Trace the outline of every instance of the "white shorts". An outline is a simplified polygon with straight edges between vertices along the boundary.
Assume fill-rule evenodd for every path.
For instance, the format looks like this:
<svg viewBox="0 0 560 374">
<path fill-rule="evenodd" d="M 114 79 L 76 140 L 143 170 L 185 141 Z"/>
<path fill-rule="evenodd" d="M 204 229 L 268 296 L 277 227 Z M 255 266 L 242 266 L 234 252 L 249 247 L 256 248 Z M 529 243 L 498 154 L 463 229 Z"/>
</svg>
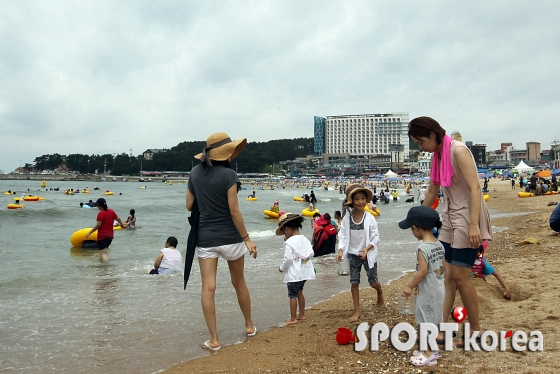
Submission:
<svg viewBox="0 0 560 374">
<path fill-rule="evenodd" d="M 216 258 L 220 257 L 220 254 L 226 261 L 232 261 L 236 260 L 245 255 L 247 249 L 243 241 L 239 243 L 231 244 L 205 248 L 196 246 L 196 251 L 197 257 L 201 259 Z"/>
</svg>

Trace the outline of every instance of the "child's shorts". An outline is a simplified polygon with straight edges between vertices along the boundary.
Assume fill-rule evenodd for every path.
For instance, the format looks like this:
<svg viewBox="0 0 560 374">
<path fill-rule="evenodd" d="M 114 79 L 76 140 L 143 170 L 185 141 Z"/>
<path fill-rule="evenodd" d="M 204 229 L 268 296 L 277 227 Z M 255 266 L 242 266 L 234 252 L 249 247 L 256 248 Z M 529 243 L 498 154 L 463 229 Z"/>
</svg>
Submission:
<svg viewBox="0 0 560 374">
<path fill-rule="evenodd" d="M 198 258 L 203 259 L 213 258 L 217 258 L 221 256 L 228 261 L 232 261 L 236 260 L 245 255 L 247 249 L 243 241 L 239 243 L 218 246 L 214 247 L 196 247 L 196 253 Z"/>
<path fill-rule="evenodd" d="M 474 264 L 482 247 L 474 249 L 472 248 L 464 248 L 460 249 L 451 247 L 450 243 L 441 242 L 445 250 L 445 260 L 446 262 L 456 266 L 471 268 Z"/>
<path fill-rule="evenodd" d="M 291 298 L 297 298 L 299 291 L 303 291 L 304 285 L 306 281 L 302 281 L 294 282 L 289 282 L 287 283 L 288 293 L 288 297 Z"/>
<path fill-rule="evenodd" d="M 373 284 L 378 282 L 377 273 L 377 262 L 371 270 L 369 267 L 367 259 L 363 260 L 358 256 L 352 254 L 348 254 L 348 258 L 350 271 L 350 284 L 360 284 L 360 276 L 362 265 L 366 271 L 368 279 L 368 284 Z"/>
</svg>

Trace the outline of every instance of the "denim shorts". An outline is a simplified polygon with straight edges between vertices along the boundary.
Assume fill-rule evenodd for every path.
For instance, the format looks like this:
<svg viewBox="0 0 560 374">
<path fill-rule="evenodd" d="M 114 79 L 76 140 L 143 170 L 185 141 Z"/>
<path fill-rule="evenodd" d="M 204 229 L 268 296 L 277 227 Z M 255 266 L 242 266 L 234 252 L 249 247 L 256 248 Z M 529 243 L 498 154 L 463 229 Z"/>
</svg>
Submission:
<svg viewBox="0 0 560 374">
<path fill-rule="evenodd" d="M 359 256 L 352 254 L 348 254 L 348 259 L 350 271 L 350 284 L 360 284 L 360 275 L 362 266 L 363 266 L 367 274 L 369 285 L 374 284 L 378 282 L 377 271 L 377 261 L 372 269 L 369 268 L 367 257 L 363 261 Z"/>
<path fill-rule="evenodd" d="M 294 282 L 289 282 L 287 283 L 288 293 L 288 297 L 291 298 L 297 298 L 299 291 L 303 291 L 304 285 L 306 281 L 302 281 Z"/>
<path fill-rule="evenodd" d="M 471 269 L 478 257 L 478 253 L 482 250 L 482 245 L 478 248 L 464 248 L 460 249 L 456 248 L 452 248 L 450 244 L 445 242 L 441 242 L 445 250 L 445 260 L 446 262 L 456 266 L 465 267 Z"/>
</svg>

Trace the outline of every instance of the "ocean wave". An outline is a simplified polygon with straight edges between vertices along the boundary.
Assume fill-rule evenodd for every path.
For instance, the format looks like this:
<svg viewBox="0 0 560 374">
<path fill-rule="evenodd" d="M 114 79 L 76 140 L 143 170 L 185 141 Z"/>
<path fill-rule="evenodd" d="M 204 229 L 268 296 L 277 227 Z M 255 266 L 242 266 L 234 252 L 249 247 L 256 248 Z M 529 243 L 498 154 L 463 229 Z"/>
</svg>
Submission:
<svg viewBox="0 0 560 374">
<path fill-rule="evenodd" d="M 250 237 L 255 238 L 263 238 L 276 236 L 275 231 L 271 230 L 265 230 L 263 231 L 250 231 L 249 233 Z"/>
</svg>

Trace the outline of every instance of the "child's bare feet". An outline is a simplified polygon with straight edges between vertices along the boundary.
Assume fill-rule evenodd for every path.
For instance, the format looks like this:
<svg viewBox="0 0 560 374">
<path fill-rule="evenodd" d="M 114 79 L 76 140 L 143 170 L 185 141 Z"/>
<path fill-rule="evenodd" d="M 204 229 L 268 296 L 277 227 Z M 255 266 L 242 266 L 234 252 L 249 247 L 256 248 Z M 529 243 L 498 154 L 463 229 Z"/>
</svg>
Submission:
<svg viewBox="0 0 560 374">
<path fill-rule="evenodd" d="M 377 306 L 381 306 L 384 305 L 384 299 L 383 292 L 381 291 L 377 291 Z"/>
<path fill-rule="evenodd" d="M 355 313 L 352 317 L 349 318 L 349 321 L 352 322 L 357 322 L 359 320 L 360 316 L 360 314 L 359 313 Z"/>
<path fill-rule="evenodd" d="M 297 318 L 297 320 L 305 320 L 307 319 L 305 315 L 303 315 L 299 314 Z"/>
<path fill-rule="evenodd" d="M 293 325 L 298 323 L 298 320 L 296 319 L 289 319 L 284 322 L 284 325 Z"/>
</svg>

